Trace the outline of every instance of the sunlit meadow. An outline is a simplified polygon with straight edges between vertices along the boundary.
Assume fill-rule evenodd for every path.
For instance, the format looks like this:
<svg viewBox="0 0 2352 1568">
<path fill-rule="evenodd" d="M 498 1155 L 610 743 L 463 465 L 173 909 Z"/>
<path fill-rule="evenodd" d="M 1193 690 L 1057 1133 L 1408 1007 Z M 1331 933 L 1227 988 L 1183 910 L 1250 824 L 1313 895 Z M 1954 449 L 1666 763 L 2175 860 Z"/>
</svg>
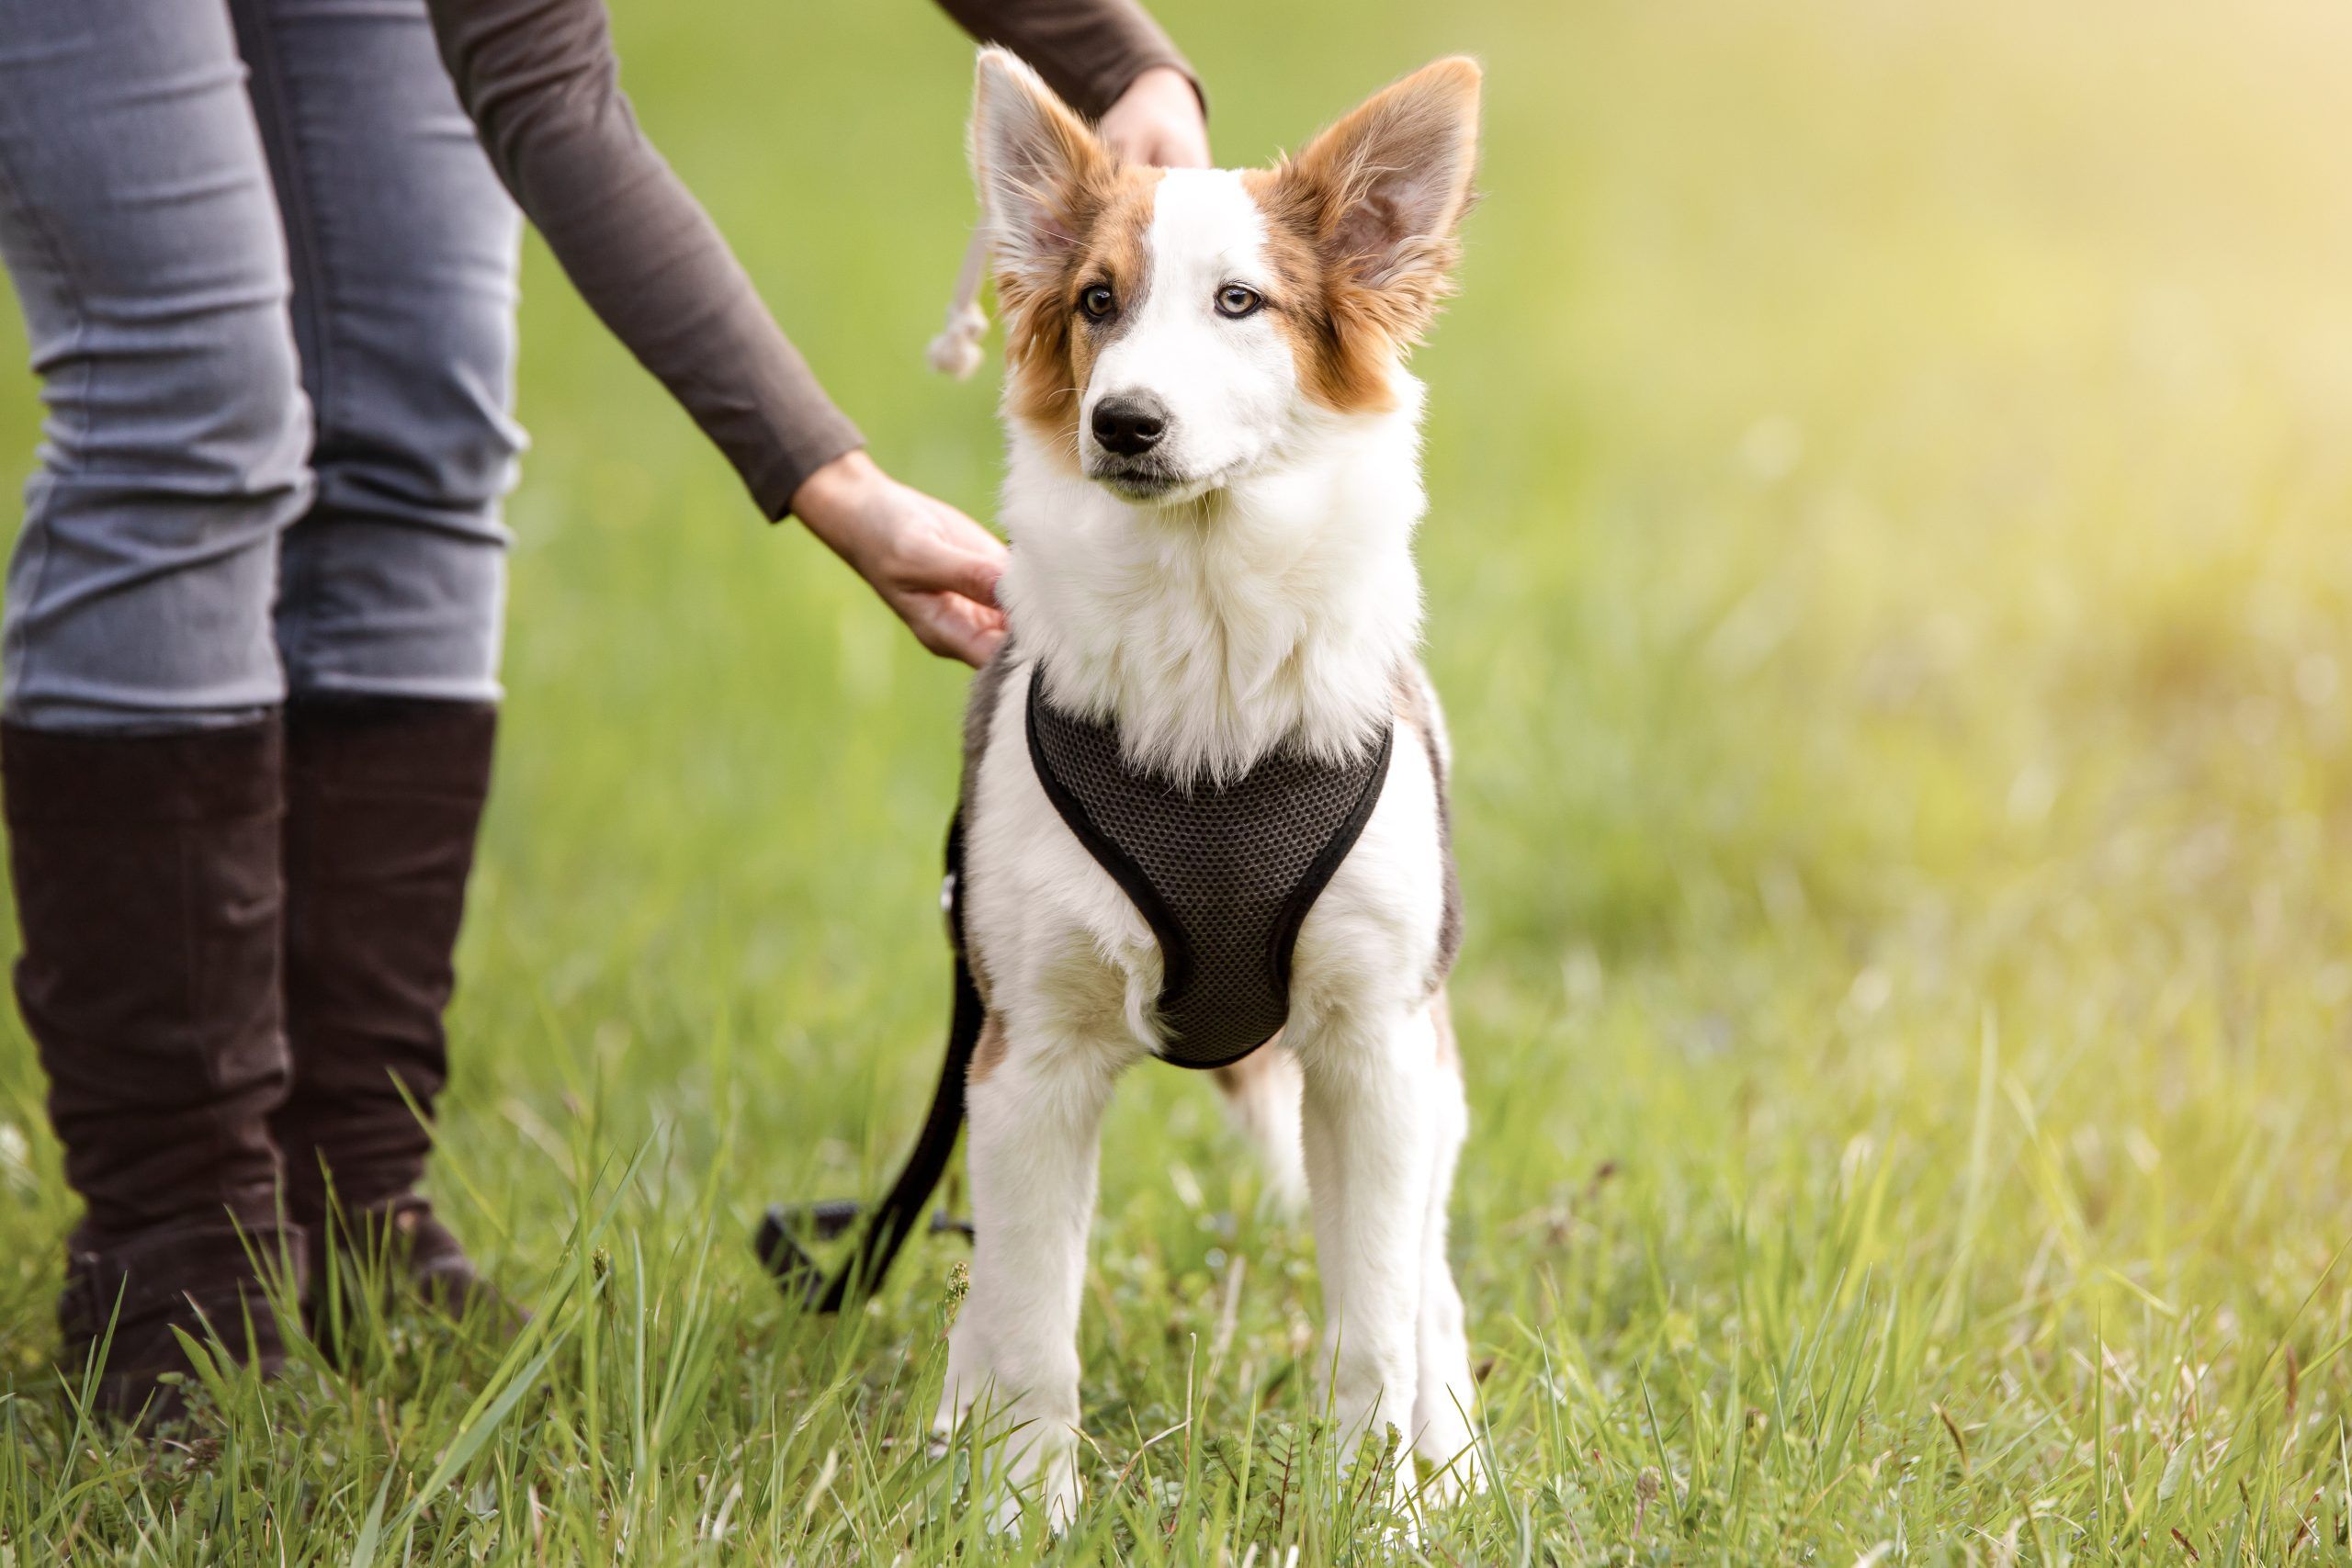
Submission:
<svg viewBox="0 0 2352 1568">
<path fill-rule="evenodd" d="M 2352 1138 L 2352 12 L 2314 0 L 2204 4 L 1692 0 L 1165 4 L 1208 81 L 1220 153 L 1257 161 L 1429 55 L 1475 51 L 1490 68 L 1487 160 L 1461 297 L 1428 349 L 1430 661 L 1451 707 L 1471 935 L 1454 990 L 1475 1111 L 1453 1241 L 1501 1486 L 1471 1505 L 1400 1520 L 1336 1460 L 1312 1390 L 1312 1243 L 1269 1213 L 1204 1085 L 1168 1069 L 1136 1073 L 1111 1127 L 1084 1328 L 1090 1504 L 1055 1561 L 1170 1562 L 2312 1562 L 2351 1560 Z M 919 1245 L 872 1310 L 841 1324 L 801 1316 L 762 1277 L 746 1238 L 768 1201 L 876 1190 L 911 1133 L 937 1060 L 947 981 L 933 899 L 962 691 L 805 535 L 760 524 L 728 472 L 533 253 L 522 408 L 537 443 L 516 496 L 507 740 L 468 931 L 437 1197 L 537 1319 L 512 1346 L 400 1314 L 266 1388 L 223 1377 L 196 1433 L 155 1445 L 84 1426 L 52 1357 L 64 1191 L 30 1048 L 10 1020 L 0 1068 L 0 1562 L 1027 1562 L 1046 1547 L 985 1536 L 965 1452 L 926 1449 L 960 1244 Z M 619 0 L 628 80 L 650 130 L 716 212 L 785 321 L 899 473 L 986 516 L 999 461 L 989 392 L 921 369 L 972 209 L 958 151 L 968 51 L 926 7 Z M 20 369 L 0 384 L 0 476 L 29 468 L 38 404 Z"/>
</svg>

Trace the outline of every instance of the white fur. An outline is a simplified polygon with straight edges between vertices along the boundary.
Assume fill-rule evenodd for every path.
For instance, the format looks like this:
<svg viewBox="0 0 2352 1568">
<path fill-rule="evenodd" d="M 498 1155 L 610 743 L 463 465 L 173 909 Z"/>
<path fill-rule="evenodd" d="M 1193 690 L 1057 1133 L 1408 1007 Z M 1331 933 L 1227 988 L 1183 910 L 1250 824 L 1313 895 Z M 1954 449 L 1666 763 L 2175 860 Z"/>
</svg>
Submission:
<svg viewBox="0 0 2352 1568">
<path fill-rule="evenodd" d="M 1236 175 L 1203 173 L 1162 181 L 1148 236 L 1151 287 L 1140 319 L 1096 362 L 1086 405 L 1110 391 L 1147 389 L 1170 406 L 1186 463 L 1210 482 L 1175 502 L 1136 502 L 1090 482 L 1016 420 L 1002 514 L 1016 547 L 1001 590 L 1019 661 L 1003 679 L 967 810 L 965 922 L 1006 1050 L 968 1089 L 970 1171 L 978 1235 L 970 1292 L 952 1330 L 942 1426 L 982 1413 L 1005 1424 L 1003 1480 L 1057 1525 L 1069 1520 L 1080 1495 L 1077 1330 L 1102 1111 L 1119 1071 L 1152 1052 L 1162 960 L 1149 925 L 1064 824 L 1039 784 L 1022 739 L 1029 683 L 1049 667 L 1055 702 L 1119 724 L 1132 760 L 1178 779 L 1232 778 L 1286 741 L 1337 757 L 1367 741 L 1395 711 L 1399 670 L 1419 680 L 1419 594 L 1409 542 L 1424 503 L 1417 461 L 1419 386 L 1396 367 L 1393 412 L 1343 417 L 1310 403 L 1272 325 L 1217 316 L 1215 289 L 1264 267 L 1261 219 Z M 1457 1484 L 1481 1483 L 1461 1306 L 1445 1259 L 1445 1202 L 1466 1122 L 1456 1067 L 1441 1059 L 1431 991 L 1444 896 L 1436 782 L 1421 738 L 1400 727 L 1385 786 L 1363 832 L 1304 922 L 1295 952 L 1291 1015 L 1282 1045 L 1295 1055 L 1304 1154 L 1329 1320 L 1318 1368 L 1331 1373 L 1331 1404 L 1351 1444 L 1396 1425 Z M 979 159 L 989 185 L 988 102 L 1021 83 L 991 83 L 984 56 Z"/>
<path fill-rule="evenodd" d="M 1417 460 L 1420 385 L 1398 367 L 1391 373 L 1396 407 L 1385 414 L 1341 416 L 1313 405 L 1298 384 L 1291 350 L 1264 315 L 1227 321 L 1210 304 L 1219 281 L 1262 279 L 1262 220 L 1233 173 L 1174 171 L 1161 180 L 1149 234 L 1152 282 L 1137 322 L 1098 359 L 1084 399 L 1087 411 L 1111 393 L 1148 390 L 1172 409 L 1170 437 L 1187 466 L 1222 478 L 1216 487 L 1172 501 L 1133 502 L 1088 480 L 1033 432 L 1014 424 L 1003 518 L 1016 547 L 1000 592 L 1025 649 L 1053 669 L 1054 698 L 1070 712 L 1118 719 L 1130 760 L 1179 778 L 1234 778 L 1285 739 L 1333 759 L 1351 754 L 1374 735 L 1393 703 L 1393 675 L 1418 646 L 1422 611 L 1409 541 L 1425 502 Z"/>
<path fill-rule="evenodd" d="M 1334 759 L 1351 754 L 1375 734 L 1393 704 L 1393 672 L 1415 654 L 1422 614 L 1409 541 L 1424 503 L 1416 458 L 1419 385 L 1397 371 L 1398 409 L 1382 415 L 1340 416 L 1306 404 L 1291 410 L 1287 439 L 1221 490 L 1177 505 L 1128 502 L 1074 473 L 1031 432 L 1015 427 L 1002 517 L 1016 547 L 999 591 L 1024 651 L 1053 670 L 1053 697 L 1069 712 L 1118 719 L 1129 760 L 1178 778 L 1234 778 L 1286 739 Z"/>
<path fill-rule="evenodd" d="M 1091 415 L 1104 399 L 1142 394 L 1159 400 L 1171 417 L 1156 454 L 1180 476 L 1177 487 L 1155 498 L 1162 504 L 1205 496 L 1241 474 L 1256 471 L 1295 412 L 1296 379 L 1290 344 L 1269 310 L 1232 319 L 1218 313 L 1219 291 L 1235 284 L 1269 294 L 1279 283 L 1265 257 L 1265 220 L 1237 174 L 1228 171 L 1173 170 L 1161 175 L 1154 194 L 1153 216 L 1144 242 L 1150 261 L 1145 288 L 1124 308 L 1120 330 L 1093 365 L 1078 421 L 1080 456 L 1090 475 L 1102 476 L 1109 460 L 1092 438 Z"/>
</svg>

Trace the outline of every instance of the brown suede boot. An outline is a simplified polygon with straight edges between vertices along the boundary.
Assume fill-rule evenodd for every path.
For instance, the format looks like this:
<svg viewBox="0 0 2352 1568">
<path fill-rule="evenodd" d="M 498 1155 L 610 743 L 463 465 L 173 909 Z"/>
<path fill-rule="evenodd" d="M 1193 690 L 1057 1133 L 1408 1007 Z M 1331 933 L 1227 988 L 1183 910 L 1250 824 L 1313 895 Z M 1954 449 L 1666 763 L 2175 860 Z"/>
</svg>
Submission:
<svg viewBox="0 0 2352 1568">
<path fill-rule="evenodd" d="M 368 1260 L 377 1277 L 406 1283 L 453 1315 L 494 1297 L 416 1189 L 431 1145 L 428 1120 L 447 1073 L 443 1015 L 455 987 L 452 958 L 490 774 L 497 713 L 486 705 L 376 698 L 300 698 L 287 710 L 285 993 L 295 1082 L 270 1125 L 286 1159 L 289 1213 L 311 1231 L 312 1275 L 322 1286 L 333 1252 Z"/>
<path fill-rule="evenodd" d="M 232 1352 L 275 1371 L 284 1354 L 277 1323 L 260 1289 L 263 1269 L 304 1250 L 299 1232 L 278 1225 L 278 1159 L 266 1125 L 288 1082 L 279 987 L 282 737 L 276 720 L 242 728 L 156 736 L 85 736 L 0 726 L 0 765 L 23 950 L 16 969 L 17 998 L 51 1085 L 50 1115 L 64 1150 L 64 1174 L 87 1208 L 72 1239 L 61 1319 L 68 1376 L 77 1373 L 113 1320 L 111 1348 L 97 1392 L 106 1411 L 168 1417 L 180 1401 L 158 1378 L 189 1367 L 173 1331 L 216 1332 Z"/>
</svg>

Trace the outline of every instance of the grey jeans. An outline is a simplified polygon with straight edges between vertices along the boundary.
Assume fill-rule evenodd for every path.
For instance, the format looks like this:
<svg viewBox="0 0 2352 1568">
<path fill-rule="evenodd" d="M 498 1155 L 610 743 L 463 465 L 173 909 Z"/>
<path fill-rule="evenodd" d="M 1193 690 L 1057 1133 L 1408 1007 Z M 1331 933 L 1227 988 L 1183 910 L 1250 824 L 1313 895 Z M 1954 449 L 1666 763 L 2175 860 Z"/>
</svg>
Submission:
<svg viewBox="0 0 2352 1568">
<path fill-rule="evenodd" d="M 506 538 L 499 515 L 523 437 L 511 417 L 519 220 L 490 168 L 440 64 L 422 0 L 0 0 L 0 247 L 23 310 L 47 412 L 6 586 L 0 713 L 43 729 L 172 729 L 244 722 L 294 694 L 356 694 L 472 701 L 496 699 Z"/>
</svg>

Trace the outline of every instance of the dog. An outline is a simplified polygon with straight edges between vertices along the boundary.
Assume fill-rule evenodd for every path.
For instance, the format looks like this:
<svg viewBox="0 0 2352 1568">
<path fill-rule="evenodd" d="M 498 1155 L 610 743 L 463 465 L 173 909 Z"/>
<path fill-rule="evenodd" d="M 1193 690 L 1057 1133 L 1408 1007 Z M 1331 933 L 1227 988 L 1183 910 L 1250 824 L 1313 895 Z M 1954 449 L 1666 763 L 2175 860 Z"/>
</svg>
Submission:
<svg viewBox="0 0 2352 1568">
<path fill-rule="evenodd" d="M 1343 783 L 1379 766 L 1343 850 L 1293 925 L 1279 1038 L 1216 1073 L 1239 1121 L 1264 1148 L 1278 1188 L 1305 1183 L 1329 1317 L 1320 1358 L 1343 1443 L 1379 1450 L 1392 1427 L 1433 1467 L 1439 1497 L 1484 1485 L 1462 1303 L 1447 1262 L 1447 1203 L 1468 1119 L 1444 986 L 1461 931 L 1445 796 L 1449 749 L 1439 706 L 1417 656 L 1423 612 L 1410 541 L 1425 505 L 1417 457 L 1423 391 L 1403 363 L 1448 293 L 1475 173 L 1481 72 L 1469 59 L 1443 59 L 1383 90 L 1271 169 L 1163 171 L 1124 164 L 1015 56 L 989 48 L 979 55 L 969 142 L 1009 350 L 1002 409 L 1011 448 L 1001 513 L 1013 549 L 1000 592 L 1012 636 L 974 683 L 967 721 L 959 919 L 987 1017 L 966 1080 L 975 1236 L 969 1292 L 952 1327 L 940 1430 L 984 1418 L 1007 1429 L 991 1479 L 1007 1521 L 1027 1502 L 1060 1528 L 1080 1500 L 1078 1321 L 1104 1106 L 1123 1068 L 1170 1049 L 1165 1011 L 1170 953 L 1136 889 L 1080 838 L 1039 746 L 1040 715 L 1096 727 L 1126 771 L 1181 802 L 1214 801 L 1276 760 Z"/>
</svg>

